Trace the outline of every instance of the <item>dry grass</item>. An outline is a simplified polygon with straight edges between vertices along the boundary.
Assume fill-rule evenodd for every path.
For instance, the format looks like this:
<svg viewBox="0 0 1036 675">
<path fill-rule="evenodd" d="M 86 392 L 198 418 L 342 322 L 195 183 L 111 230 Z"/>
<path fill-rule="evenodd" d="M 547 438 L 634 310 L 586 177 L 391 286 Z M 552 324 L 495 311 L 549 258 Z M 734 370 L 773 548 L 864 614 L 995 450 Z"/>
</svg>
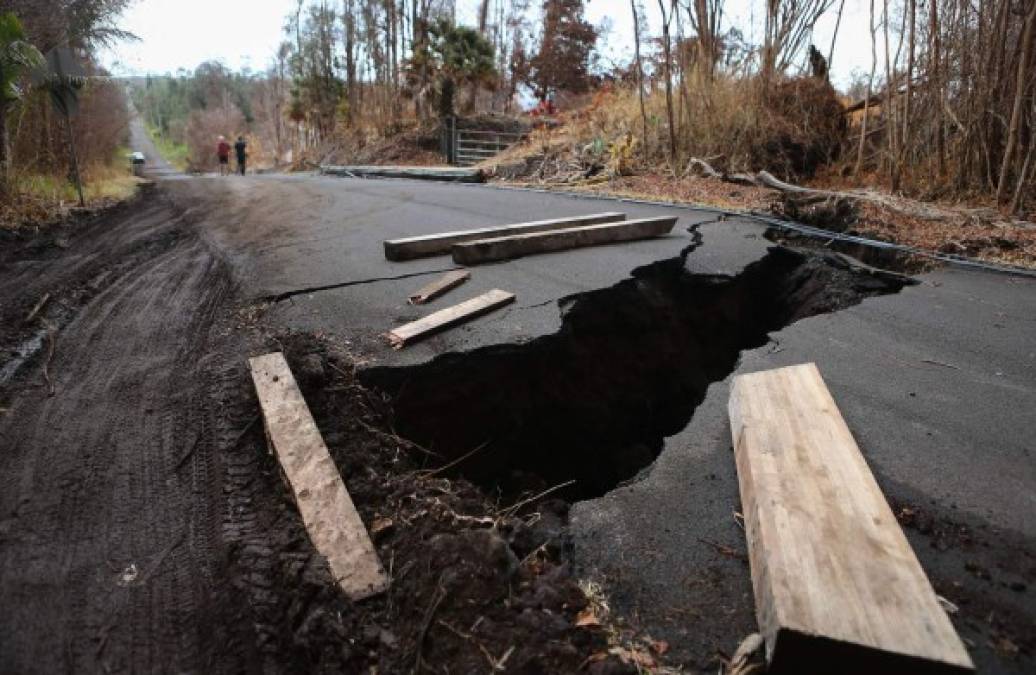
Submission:
<svg viewBox="0 0 1036 675">
<path fill-rule="evenodd" d="M 859 217 L 851 232 L 877 240 L 894 242 L 928 251 L 962 255 L 990 262 L 1036 268 L 1036 225 L 1023 222 L 1004 223 L 985 218 L 973 209 L 939 205 L 948 215 L 938 218 L 922 218 L 905 214 L 902 210 L 885 205 L 862 201 L 858 203 Z M 768 212 L 780 202 L 780 193 L 765 188 L 742 186 L 707 177 L 691 176 L 680 178 L 656 174 L 641 174 L 636 176 L 618 177 L 597 184 L 571 183 L 556 187 L 564 190 L 607 196 L 649 200 L 729 209 Z"/>
<path fill-rule="evenodd" d="M 623 88 L 599 91 L 584 107 L 559 115 L 559 127 L 536 131 L 528 140 L 482 165 L 515 183 L 613 196 L 769 212 L 780 200 L 779 193 L 765 188 L 751 187 L 688 174 L 686 163 L 690 157 L 707 158 L 719 171 L 753 173 L 763 168 L 803 184 L 850 190 L 862 184 L 839 176 L 837 154 L 845 133 L 840 105 L 826 84 L 806 78 L 780 82 L 767 97 L 761 97 L 751 81 L 721 79 L 707 92 L 676 103 L 682 120 L 677 167 L 669 160 L 664 95 L 658 91 L 645 100 L 648 123 L 646 142 L 635 142 L 627 170 L 616 171 L 614 157 L 627 139 L 644 137 L 636 91 Z M 964 204 L 940 202 L 928 203 L 867 189 L 873 200 L 859 200 L 859 220 L 852 228 L 857 234 L 932 251 L 963 255 L 988 261 L 1036 268 L 1036 225 L 1006 219 L 988 206 L 989 199 L 973 199 Z M 879 176 L 861 176 L 863 184 L 880 185 Z M 795 176 L 817 172 L 814 180 L 804 180 Z"/>
<path fill-rule="evenodd" d="M 0 206 L 0 228 L 12 229 L 37 226 L 56 221 L 68 216 L 72 209 L 78 207 L 78 196 L 74 185 L 65 178 L 51 175 L 15 173 L 8 182 Z M 83 190 L 87 208 L 93 209 L 105 207 L 128 199 L 135 195 L 143 179 L 133 176 L 120 155 L 117 163 L 92 165 L 83 170 L 84 185 Z"/>
<path fill-rule="evenodd" d="M 645 97 L 645 113 L 642 117 L 636 89 L 622 86 L 602 88 L 582 107 L 558 115 L 559 127 L 537 131 L 526 143 L 494 159 L 493 164 L 505 164 L 530 155 L 559 156 L 580 161 L 584 169 L 607 160 L 610 149 L 632 137 L 637 145 L 631 168 L 656 173 L 661 169 L 680 176 L 690 157 L 708 158 L 718 169 L 732 172 L 765 169 L 781 176 L 795 178 L 809 176 L 838 153 L 846 131 L 840 104 L 829 84 L 809 78 L 788 79 L 765 91 L 751 78 L 720 78 L 708 87 L 690 88 L 686 95 L 678 95 L 673 107 L 678 129 L 676 156 L 671 156 L 667 113 L 664 93 L 657 89 Z"/>
<path fill-rule="evenodd" d="M 426 166 L 442 165 L 444 161 L 440 149 L 440 130 L 438 124 L 422 124 L 414 120 L 404 120 L 387 130 L 372 126 L 360 127 L 339 132 L 333 143 L 328 145 L 320 154 L 321 163 Z"/>
</svg>

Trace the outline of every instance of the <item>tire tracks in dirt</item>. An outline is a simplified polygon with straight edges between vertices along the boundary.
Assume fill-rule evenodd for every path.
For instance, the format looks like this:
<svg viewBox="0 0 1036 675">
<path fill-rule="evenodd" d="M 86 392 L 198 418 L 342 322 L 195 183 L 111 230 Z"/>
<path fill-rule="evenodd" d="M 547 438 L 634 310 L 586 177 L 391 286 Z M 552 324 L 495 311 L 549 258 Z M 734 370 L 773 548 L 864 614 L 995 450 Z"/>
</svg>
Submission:
<svg viewBox="0 0 1036 675">
<path fill-rule="evenodd" d="M 246 600 L 232 594 L 221 529 L 224 516 L 223 475 L 211 396 L 222 385 L 212 373 L 230 339 L 213 333 L 234 291 L 227 267 L 160 194 L 150 194 L 133 206 L 82 229 L 66 252 L 45 248 L 0 276 L 4 344 L 29 328 L 18 325 L 22 309 L 48 291 L 55 295 L 47 310 L 60 331 L 50 370 L 56 388 L 53 397 L 40 385 L 40 357 L 27 361 L 0 394 L 7 412 L 0 416 L 0 645 L 2 668 L 14 672 L 217 672 L 239 670 L 251 641 L 241 636 Z"/>
</svg>

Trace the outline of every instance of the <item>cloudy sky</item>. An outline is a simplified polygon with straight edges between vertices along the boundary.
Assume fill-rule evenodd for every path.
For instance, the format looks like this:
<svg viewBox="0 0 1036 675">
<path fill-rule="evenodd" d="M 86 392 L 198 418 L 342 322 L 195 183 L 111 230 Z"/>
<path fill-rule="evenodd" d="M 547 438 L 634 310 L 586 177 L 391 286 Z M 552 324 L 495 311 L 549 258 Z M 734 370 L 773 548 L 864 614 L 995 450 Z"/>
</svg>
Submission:
<svg viewBox="0 0 1036 675">
<path fill-rule="evenodd" d="M 206 60 L 219 59 L 232 68 L 263 69 L 269 64 L 278 45 L 282 40 L 285 17 L 295 8 L 295 0 L 137 0 L 123 16 L 120 26 L 142 38 L 139 42 L 122 44 L 104 55 L 104 63 L 120 74 L 167 73 L 183 68 L 191 70 Z M 845 0 L 845 10 L 834 56 L 833 79 L 838 86 L 846 84 L 853 70 L 868 71 L 871 64 L 868 25 L 868 5 L 866 0 Z M 600 50 L 606 63 L 627 62 L 633 53 L 632 19 L 628 0 L 588 0 L 587 17 L 594 25 L 610 24 L 611 29 L 603 39 Z M 727 0 L 724 25 L 755 26 L 746 37 L 758 39 L 762 0 Z M 834 17 L 832 13 L 816 26 L 814 40 L 826 55 L 834 28 Z M 457 0 L 459 21 L 473 24 L 479 0 Z M 651 32 L 659 32 L 660 20 L 657 0 L 643 0 Z"/>
</svg>

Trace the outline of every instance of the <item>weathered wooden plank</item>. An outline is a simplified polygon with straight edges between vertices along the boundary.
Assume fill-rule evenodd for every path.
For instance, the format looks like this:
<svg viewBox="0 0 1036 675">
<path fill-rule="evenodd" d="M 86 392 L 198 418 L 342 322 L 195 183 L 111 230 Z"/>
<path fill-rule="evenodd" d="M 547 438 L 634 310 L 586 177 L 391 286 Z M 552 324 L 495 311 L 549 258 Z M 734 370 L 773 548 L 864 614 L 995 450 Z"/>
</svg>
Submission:
<svg viewBox="0 0 1036 675">
<path fill-rule="evenodd" d="M 414 305 L 423 304 L 432 300 L 459 286 L 469 279 L 471 275 L 469 271 L 465 270 L 456 270 L 447 273 L 409 296 L 408 302 Z"/>
<path fill-rule="evenodd" d="M 973 665 L 873 476 L 814 363 L 737 376 L 730 395 L 729 408 L 758 620 L 772 672 L 811 673 L 971 673 Z"/>
<path fill-rule="evenodd" d="M 390 260 L 399 261 L 449 253 L 453 245 L 462 242 L 514 234 L 532 233 L 620 221 L 625 220 L 625 214 L 616 212 L 603 213 L 554 219 L 447 232 L 384 241 L 385 257 Z"/>
<path fill-rule="evenodd" d="M 453 306 L 433 313 L 421 319 L 396 328 L 388 332 L 386 336 L 394 347 L 398 349 L 406 345 L 435 333 L 485 314 L 514 301 L 515 294 L 495 289 Z"/>
<path fill-rule="evenodd" d="M 385 591 L 389 583 L 367 531 L 359 516 L 282 353 L 275 352 L 249 359 L 249 365 L 264 417 L 267 434 L 294 494 L 299 511 L 308 534 L 316 550 L 327 559 L 333 577 L 346 595 L 355 601 Z"/>
<path fill-rule="evenodd" d="M 460 264 L 471 265 L 515 258 L 528 255 L 656 237 L 670 232 L 677 221 L 677 217 L 661 217 L 626 221 L 528 234 L 522 234 L 471 241 L 455 244 L 452 248 L 453 259 Z"/>
<path fill-rule="evenodd" d="M 485 173 L 480 169 L 453 167 L 419 167 L 364 165 L 325 165 L 320 168 L 321 173 L 332 175 L 347 177 L 396 178 L 457 182 L 480 183 L 485 181 Z"/>
</svg>

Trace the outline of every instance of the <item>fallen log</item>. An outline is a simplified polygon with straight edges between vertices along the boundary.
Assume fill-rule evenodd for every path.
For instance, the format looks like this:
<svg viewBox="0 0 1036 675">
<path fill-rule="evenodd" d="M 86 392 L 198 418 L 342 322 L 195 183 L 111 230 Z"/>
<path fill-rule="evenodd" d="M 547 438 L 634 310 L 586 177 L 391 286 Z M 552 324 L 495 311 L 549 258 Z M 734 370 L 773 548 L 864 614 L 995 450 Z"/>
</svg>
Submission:
<svg viewBox="0 0 1036 675">
<path fill-rule="evenodd" d="M 828 196 L 838 194 L 829 191 L 819 190 L 804 187 L 791 184 L 780 180 L 765 170 L 761 170 L 755 174 L 755 179 L 758 184 L 783 192 L 791 192 L 803 194 L 814 194 Z"/>
<path fill-rule="evenodd" d="M 465 270 L 457 270 L 448 273 L 423 287 L 419 290 L 408 297 L 409 304 L 416 305 L 426 303 L 440 296 L 464 283 L 471 275 L 469 271 Z"/>
<path fill-rule="evenodd" d="M 513 224 L 485 227 L 466 230 L 444 232 L 427 235 L 388 240 L 383 243 L 386 260 L 399 261 L 449 253 L 453 245 L 457 243 L 513 234 L 520 234 L 556 230 L 625 220 L 625 214 L 616 212 L 603 213 Z"/>
<path fill-rule="evenodd" d="M 480 168 L 437 167 L 378 166 L 373 165 L 321 165 L 320 170 L 321 174 L 348 177 L 371 178 L 398 178 L 453 182 L 480 183 L 485 181 L 485 174 Z"/>
<path fill-rule="evenodd" d="M 732 183 L 749 186 L 764 187 L 786 194 L 803 195 L 811 195 L 838 200 L 842 200 L 846 203 L 854 201 L 865 201 L 914 217 L 926 220 L 934 220 L 960 218 L 967 215 L 931 205 L 916 202 L 912 204 L 896 197 L 858 190 L 850 192 L 815 189 L 789 183 L 781 180 L 764 170 L 754 174 L 742 173 L 720 173 L 705 161 L 695 158 L 689 163 L 688 168 L 698 167 L 705 175 Z"/>
<path fill-rule="evenodd" d="M 685 169 L 685 173 L 689 173 L 692 169 L 698 169 L 706 176 L 719 179 L 723 179 L 723 174 L 716 170 L 706 161 L 700 158 L 694 157 L 689 160 L 686 168 Z"/>
<path fill-rule="evenodd" d="M 669 233 L 678 219 L 673 217 L 650 218 L 528 234 L 523 234 L 472 241 L 456 244 L 452 249 L 453 260 L 459 264 L 471 265 L 569 249 L 650 238 Z"/>
<path fill-rule="evenodd" d="M 878 673 L 968 673 L 974 670 L 970 659 L 893 514 L 814 363 L 736 376 L 730 395 L 729 414 L 744 516 L 757 616 L 771 673 L 834 673 L 859 675 Z"/>
<path fill-rule="evenodd" d="M 453 306 L 433 313 L 423 318 L 396 328 L 386 333 L 385 336 L 393 347 L 398 349 L 424 338 L 493 311 L 514 301 L 515 294 L 495 289 L 486 293 Z"/>
<path fill-rule="evenodd" d="M 276 352 L 249 359 L 249 366 L 264 418 L 267 435 L 292 490 L 307 533 L 317 551 L 326 558 L 333 578 L 345 594 L 352 600 L 359 600 L 383 592 L 390 582 L 382 567 L 369 535 L 351 499 L 282 353 Z"/>
</svg>

